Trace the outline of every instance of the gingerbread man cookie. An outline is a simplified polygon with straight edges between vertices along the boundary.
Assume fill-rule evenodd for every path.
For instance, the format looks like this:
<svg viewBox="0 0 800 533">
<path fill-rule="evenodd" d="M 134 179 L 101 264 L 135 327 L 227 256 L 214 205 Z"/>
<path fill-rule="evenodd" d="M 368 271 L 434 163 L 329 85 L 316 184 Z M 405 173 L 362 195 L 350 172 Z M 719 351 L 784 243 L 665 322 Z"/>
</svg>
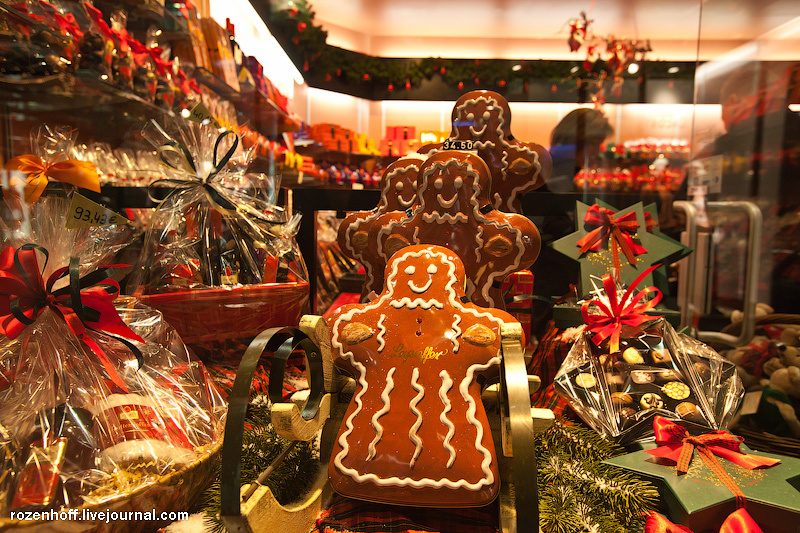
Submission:
<svg viewBox="0 0 800 533">
<path fill-rule="evenodd" d="M 395 504 L 441 507 L 482 506 L 495 499 L 499 486 L 497 461 L 488 422 L 480 397 L 479 375 L 497 374 L 500 361 L 500 325 L 517 321 L 501 310 L 483 308 L 464 302 L 465 269 L 459 257 L 446 247 L 415 244 L 392 256 L 385 272 L 386 284 L 380 296 L 371 303 L 342 306 L 328 320 L 335 365 L 352 373 L 357 382 L 355 395 L 347 410 L 329 464 L 329 478 L 335 490 L 349 497 Z"/>
<path fill-rule="evenodd" d="M 416 193 L 418 169 L 424 160 L 424 156 L 412 154 L 399 159 L 388 166 L 383 173 L 380 186 L 381 198 L 377 207 L 371 211 L 350 213 L 341 223 L 338 232 L 338 242 L 342 251 L 349 257 L 358 261 L 365 267 L 365 281 L 362 292 L 362 298 L 383 288 L 383 273 L 388 257 L 382 257 L 378 254 L 377 241 L 379 231 L 387 221 L 386 214 L 396 212 L 396 216 L 388 218 L 403 218 L 406 214 L 406 210 L 416 207 L 417 203 Z"/>
<path fill-rule="evenodd" d="M 528 268 L 537 258 L 540 248 L 540 237 L 535 225 L 524 215 L 502 213 L 491 206 L 488 195 L 491 185 L 491 179 L 487 166 L 481 158 L 469 152 L 457 151 L 441 151 L 428 157 L 419 170 L 417 194 L 418 206 L 410 216 L 397 215 L 385 221 L 385 225 L 379 232 L 378 249 L 379 255 L 389 257 L 398 250 L 410 244 L 436 244 L 450 248 L 463 259 L 467 275 L 467 296 L 478 305 L 503 308 L 500 284 L 510 273 Z"/>
<path fill-rule="evenodd" d="M 452 130 L 450 138 L 443 144 L 442 149 L 475 149 L 480 157 L 487 163 L 492 175 L 491 201 L 495 208 L 508 213 L 521 213 L 521 196 L 525 193 L 540 187 L 552 172 L 552 160 L 548 151 L 540 145 L 516 140 L 510 132 L 511 112 L 507 100 L 494 91 L 476 90 L 464 94 L 457 101 L 452 112 Z M 440 148 L 427 144 L 419 151 L 429 154 Z"/>
</svg>

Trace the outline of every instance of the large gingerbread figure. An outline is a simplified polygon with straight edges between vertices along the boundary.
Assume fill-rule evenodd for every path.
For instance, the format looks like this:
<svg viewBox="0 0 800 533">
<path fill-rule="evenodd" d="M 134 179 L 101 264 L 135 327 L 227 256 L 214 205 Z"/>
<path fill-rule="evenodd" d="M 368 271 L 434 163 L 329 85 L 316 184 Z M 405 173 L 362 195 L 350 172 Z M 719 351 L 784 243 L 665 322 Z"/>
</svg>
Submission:
<svg viewBox="0 0 800 533">
<path fill-rule="evenodd" d="M 410 216 L 395 215 L 385 221 L 378 240 L 378 254 L 388 257 L 401 248 L 411 244 L 436 244 L 450 248 L 463 259 L 467 275 L 467 295 L 476 305 L 503 308 L 500 284 L 510 273 L 528 268 L 537 258 L 540 248 L 540 236 L 534 224 L 526 216 L 500 212 L 492 207 L 489 200 L 491 178 L 485 162 L 474 154 L 462 151 L 441 151 L 429 156 L 419 169 L 417 193 L 418 205 Z"/>
<path fill-rule="evenodd" d="M 362 298 L 379 291 L 383 286 L 383 270 L 389 258 L 378 255 L 377 242 L 380 229 L 391 219 L 405 216 L 407 210 L 417 206 L 417 177 L 419 168 L 426 157 L 419 155 L 408 155 L 390 164 L 383 173 L 380 186 L 381 196 L 378 206 L 371 211 L 350 213 L 342 222 L 339 227 L 337 240 L 342 251 L 348 256 L 360 262 L 365 268 L 365 280 L 362 292 Z M 391 213 L 397 216 L 385 216 Z"/>
<path fill-rule="evenodd" d="M 342 306 L 327 319 L 331 334 L 332 353 L 337 366 L 353 374 L 357 384 L 355 395 L 347 410 L 329 463 L 329 478 L 334 489 L 347 496 L 388 503 L 419 506 L 460 507 L 485 505 L 495 498 L 499 485 L 497 460 L 488 422 L 480 397 L 479 377 L 498 373 L 500 360 L 500 325 L 517 321 L 505 312 L 462 302 L 466 274 L 460 258 L 451 250 L 440 246 L 416 245 L 402 249 L 392 257 L 385 270 L 385 288 L 373 303 Z"/>
<path fill-rule="evenodd" d="M 495 91 L 477 90 L 463 94 L 456 102 L 452 112 L 452 130 L 450 138 L 442 145 L 427 145 L 419 151 L 429 154 L 441 149 L 465 149 L 470 145 L 487 164 L 492 175 L 491 201 L 495 208 L 508 213 L 521 213 L 521 196 L 527 192 L 539 188 L 552 173 L 552 160 L 548 151 L 539 144 L 520 141 L 514 138 L 510 130 L 511 112 L 507 100 Z"/>
</svg>

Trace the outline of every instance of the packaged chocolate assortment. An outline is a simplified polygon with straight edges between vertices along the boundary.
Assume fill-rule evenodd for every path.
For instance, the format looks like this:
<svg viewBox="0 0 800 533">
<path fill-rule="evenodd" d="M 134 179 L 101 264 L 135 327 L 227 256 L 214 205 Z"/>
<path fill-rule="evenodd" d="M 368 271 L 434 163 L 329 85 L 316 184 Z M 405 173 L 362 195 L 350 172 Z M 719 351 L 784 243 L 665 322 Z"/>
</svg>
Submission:
<svg viewBox="0 0 800 533">
<path fill-rule="evenodd" d="M 707 346 L 687 336 L 678 334 L 666 320 L 645 313 L 654 306 L 629 289 L 622 293 L 613 282 L 604 286 L 595 300 L 586 303 L 584 317 L 588 317 L 586 329 L 570 351 L 555 378 L 555 388 L 585 422 L 603 436 L 623 445 L 650 437 L 653 431 L 652 418 L 657 415 L 714 430 L 723 429 L 737 408 L 743 393 L 743 388 L 732 365 Z M 651 287 L 639 294 L 657 293 Z"/>
<path fill-rule="evenodd" d="M 0 530 L 12 511 L 41 511 L 115 502 L 159 481 L 162 476 L 176 472 L 209 456 L 221 443 L 226 405 L 205 370 L 159 313 L 132 298 L 119 296 L 119 289 L 109 259 L 130 242 L 132 230 L 126 224 L 65 229 L 68 201 L 45 197 L 37 202 L 30 214 L 29 231 L 0 224 L 5 241 L 0 249 L 0 276 L 5 281 L 0 289 L 0 440 Z"/>
</svg>

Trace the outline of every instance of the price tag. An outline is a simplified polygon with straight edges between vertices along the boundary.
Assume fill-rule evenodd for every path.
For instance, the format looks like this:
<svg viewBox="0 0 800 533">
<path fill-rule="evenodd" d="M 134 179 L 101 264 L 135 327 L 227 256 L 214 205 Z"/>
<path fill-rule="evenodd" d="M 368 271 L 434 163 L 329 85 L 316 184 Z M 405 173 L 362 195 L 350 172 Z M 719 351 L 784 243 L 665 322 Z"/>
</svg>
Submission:
<svg viewBox="0 0 800 533">
<path fill-rule="evenodd" d="M 202 103 L 198 103 L 189 113 L 188 119 L 195 122 L 203 124 L 208 124 L 219 129 L 220 125 L 207 107 Z"/>
<path fill-rule="evenodd" d="M 742 403 L 739 411 L 741 416 L 755 414 L 758 410 L 760 403 L 762 395 L 762 391 L 755 391 L 753 392 L 749 392 L 745 394 L 744 399 Z"/>
<path fill-rule="evenodd" d="M 114 212 L 82 195 L 78 194 L 73 194 L 72 200 L 69 209 L 65 228 L 70 229 L 85 227 L 110 225 L 127 224 L 132 222 L 125 217 Z"/>
<path fill-rule="evenodd" d="M 474 141 L 470 140 L 458 140 L 448 139 L 444 141 L 442 148 L 444 150 L 460 150 L 465 151 L 474 150 Z"/>
</svg>

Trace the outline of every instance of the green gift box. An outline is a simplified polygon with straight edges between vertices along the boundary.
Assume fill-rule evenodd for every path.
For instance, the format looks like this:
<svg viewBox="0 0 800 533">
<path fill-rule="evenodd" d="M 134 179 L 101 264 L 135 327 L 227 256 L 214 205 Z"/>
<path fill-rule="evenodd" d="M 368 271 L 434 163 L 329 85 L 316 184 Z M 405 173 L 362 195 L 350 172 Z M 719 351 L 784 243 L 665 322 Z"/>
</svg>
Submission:
<svg viewBox="0 0 800 533">
<path fill-rule="evenodd" d="M 636 473 L 653 482 L 660 490 L 662 511 L 675 523 L 684 525 L 696 533 L 718 533 L 720 526 L 728 515 L 736 510 L 735 496 L 714 474 L 696 452 L 686 475 L 678 475 L 675 467 L 650 454 L 645 450 L 609 459 L 604 462 Z M 800 533 L 800 459 L 753 451 L 741 444 L 740 451 L 764 457 L 780 459 L 780 463 L 765 469 L 749 470 L 721 458 L 717 460 L 746 496 L 746 509 L 765 533 Z M 656 444 L 650 444 L 649 448 L 655 448 Z"/>
<path fill-rule="evenodd" d="M 553 318 L 556 326 L 560 329 L 565 329 L 571 327 L 577 327 L 585 323 L 584 319 L 581 313 L 581 305 L 566 303 L 564 304 L 557 304 L 553 306 Z M 675 329 L 680 328 L 681 312 L 665 308 L 657 307 L 646 312 L 647 314 L 652 315 L 654 319 L 662 315 Z"/>
<path fill-rule="evenodd" d="M 621 282 L 629 284 L 651 265 L 674 259 L 686 252 L 685 247 L 673 240 L 667 238 L 659 232 L 655 233 L 648 232 L 643 203 L 639 202 L 625 209 L 617 211 L 599 201 L 596 206 L 613 211 L 614 220 L 621 220 L 627 216 L 636 229 L 631 229 L 628 235 L 639 251 L 633 258 L 635 264 L 630 264 L 624 256 L 619 257 Z M 576 202 L 576 211 L 577 231 L 550 244 L 554 249 L 579 262 L 581 272 L 580 295 L 587 295 L 593 289 L 592 278 L 599 286 L 599 280 L 603 275 L 612 271 L 613 263 L 612 244 L 608 238 L 604 240 L 600 250 L 581 252 L 579 241 L 597 229 L 597 225 L 591 225 L 586 222 L 589 211 L 594 207 L 580 202 Z M 643 281 L 644 286 L 654 286 L 653 276 L 649 273 Z"/>
</svg>

